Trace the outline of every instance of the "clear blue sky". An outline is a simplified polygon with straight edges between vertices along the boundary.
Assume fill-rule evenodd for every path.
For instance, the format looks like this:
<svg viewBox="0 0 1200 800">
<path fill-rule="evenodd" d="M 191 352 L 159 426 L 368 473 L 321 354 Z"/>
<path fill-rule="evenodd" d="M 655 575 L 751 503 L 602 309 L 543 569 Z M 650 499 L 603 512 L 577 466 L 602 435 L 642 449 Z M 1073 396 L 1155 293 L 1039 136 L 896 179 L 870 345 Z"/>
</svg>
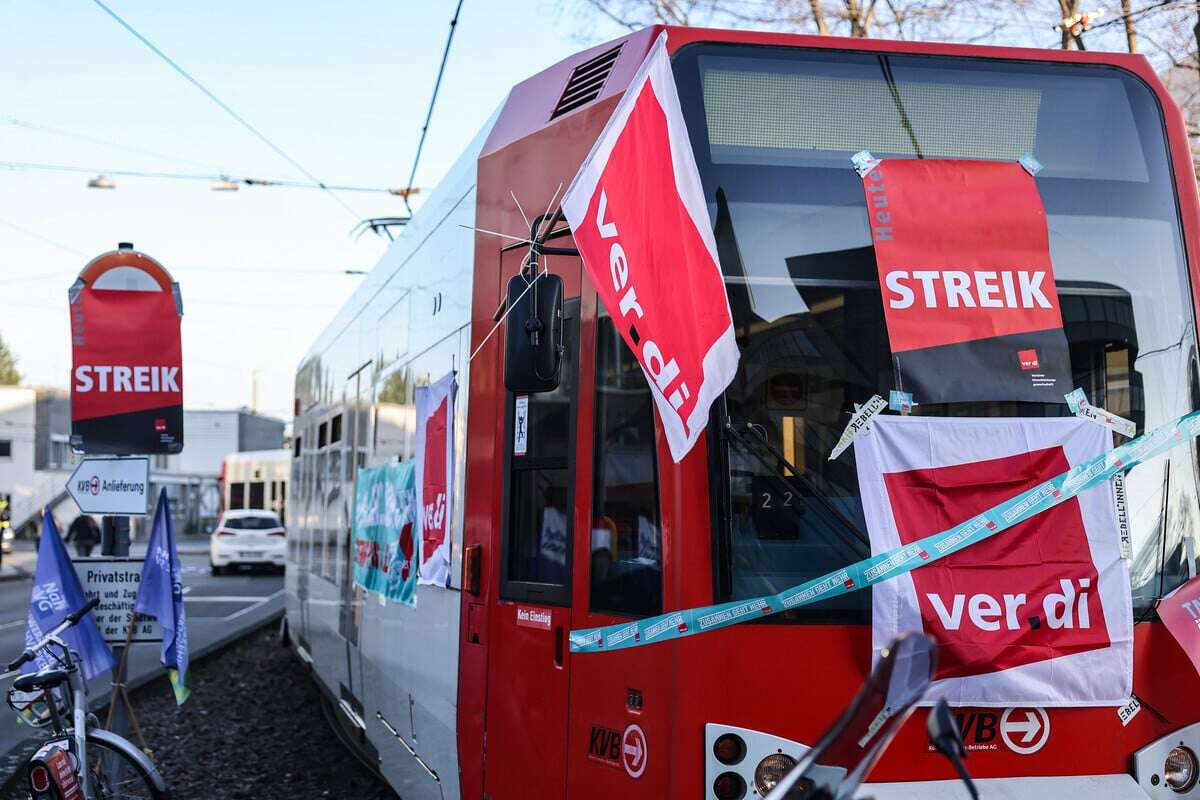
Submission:
<svg viewBox="0 0 1200 800">
<path fill-rule="evenodd" d="M 181 284 L 184 297 L 185 404 L 193 409 L 250 405 L 253 371 L 259 374 L 259 409 L 289 416 L 295 363 L 360 278 L 342 275 L 343 269 L 370 269 L 384 250 L 384 242 L 369 234 L 356 241 L 347 235 L 355 219 L 322 191 L 258 188 L 213 193 L 206 184 L 115 177 L 117 190 L 87 189 L 89 175 L 0 169 L 0 334 L 15 352 L 27 384 L 66 386 L 70 364 L 66 290 L 85 260 L 126 240 L 162 261 Z M 310 171 L 329 183 L 400 186 L 406 182 L 454 6 L 453 0 L 334 3 L 210 1 L 202 4 L 111 0 L 111 7 Z M 305 179 L 87 0 L 0 0 L 0 160 L 174 172 L 226 172 L 264 178 Z M 466 0 L 417 180 L 421 187 L 432 187 L 515 82 L 588 45 L 620 35 L 621 31 L 587 12 L 582 2 Z M 398 197 L 346 193 L 342 196 L 362 217 L 403 213 Z M 171 156 L 166 160 L 10 123 L 13 119 Z"/>
</svg>

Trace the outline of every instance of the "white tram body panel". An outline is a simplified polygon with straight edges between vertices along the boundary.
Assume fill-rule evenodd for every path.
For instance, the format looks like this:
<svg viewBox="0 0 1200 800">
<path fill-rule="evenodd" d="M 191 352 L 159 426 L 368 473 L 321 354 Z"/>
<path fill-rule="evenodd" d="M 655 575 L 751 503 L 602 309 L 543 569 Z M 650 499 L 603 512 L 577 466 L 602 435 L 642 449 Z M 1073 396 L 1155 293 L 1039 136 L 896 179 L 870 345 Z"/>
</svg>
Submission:
<svg viewBox="0 0 1200 800">
<path fill-rule="evenodd" d="M 474 244 L 476 161 L 494 121 L 493 116 L 305 356 L 297 375 L 290 509 L 287 609 L 290 637 L 335 708 L 359 730 L 368 754 L 377 754 L 381 773 L 406 800 L 459 797 L 456 725 L 466 421 Z M 414 387 L 435 381 L 454 368 L 458 384 L 455 409 L 456 467 L 450 530 L 452 587 L 420 586 L 415 610 L 354 588 L 351 565 L 351 520 L 356 470 L 415 457 Z"/>
</svg>

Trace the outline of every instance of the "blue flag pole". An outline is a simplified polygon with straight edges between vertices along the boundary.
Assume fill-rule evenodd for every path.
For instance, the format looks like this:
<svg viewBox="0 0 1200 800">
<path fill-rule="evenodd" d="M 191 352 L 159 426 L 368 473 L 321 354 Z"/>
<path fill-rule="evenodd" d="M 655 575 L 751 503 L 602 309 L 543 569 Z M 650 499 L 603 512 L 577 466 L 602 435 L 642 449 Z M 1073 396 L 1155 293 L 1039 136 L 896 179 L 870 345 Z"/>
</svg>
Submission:
<svg viewBox="0 0 1200 800">
<path fill-rule="evenodd" d="M 88 600 L 60 535 L 53 516 L 47 507 L 43 512 L 43 523 L 27 621 L 26 647 L 30 647 L 63 621 L 67 615 L 82 607 Z M 89 612 L 78 624 L 67 629 L 61 636 L 69 647 L 79 653 L 83 673 L 89 680 L 110 670 L 115 665 L 113 654 Z M 54 664 L 50 656 L 42 652 L 23 669 L 28 673 Z"/>
<path fill-rule="evenodd" d="M 161 627 L 164 635 L 160 657 L 162 663 L 167 669 L 177 703 L 183 705 L 190 693 L 188 686 L 188 638 L 183 599 L 180 564 L 167 494 L 164 487 L 160 492 L 139 586 L 135 609 L 136 613 L 155 618 Z"/>
</svg>

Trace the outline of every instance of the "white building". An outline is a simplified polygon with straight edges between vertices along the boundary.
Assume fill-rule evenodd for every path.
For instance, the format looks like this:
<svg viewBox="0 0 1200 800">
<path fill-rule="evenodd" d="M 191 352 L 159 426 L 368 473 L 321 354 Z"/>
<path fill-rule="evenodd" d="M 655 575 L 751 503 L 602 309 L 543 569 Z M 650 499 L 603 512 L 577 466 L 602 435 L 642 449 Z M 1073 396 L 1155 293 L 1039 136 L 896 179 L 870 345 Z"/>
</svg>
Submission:
<svg viewBox="0 0 1200 800">
<path fill-rule="evenodd" d="M 70 419 L 69 393 L 60 389 L 0 386 L 0 496 L 10 496 L 12 527 L 19 532 L 36 520 L 40 508 L 49 505 L 63 530 L 80 512 L 65 490 L 66 482 L 78 459 L 69 449 Z M 203 532 L 215 522 L 220 503 L 218 481 L 225 456 L 240 451 L 277 449 L 284 445 L 284 422 L 243 409 L 185 411 L 184 451 L 177 455 L 154 455 L 151 460 L 151 481 L 156 495 L 159 485 L 167 488 L 177 532 Z"/>
<path fill-rule="evenodd" d="M 10 511 L 13 528 L 18 529 L 35 516 L 42 504 L 52 504 L 61 509 L 60 519 L 73 519 L 79 510 L 65 494 L 66 479 L 74 468 L 75 458 L 67 443 L 70 424 L 68 398 L 64 390 L 3 386 L 0 390 L 0 495 L 7 496 L 11 503 Z"/>
</svg>

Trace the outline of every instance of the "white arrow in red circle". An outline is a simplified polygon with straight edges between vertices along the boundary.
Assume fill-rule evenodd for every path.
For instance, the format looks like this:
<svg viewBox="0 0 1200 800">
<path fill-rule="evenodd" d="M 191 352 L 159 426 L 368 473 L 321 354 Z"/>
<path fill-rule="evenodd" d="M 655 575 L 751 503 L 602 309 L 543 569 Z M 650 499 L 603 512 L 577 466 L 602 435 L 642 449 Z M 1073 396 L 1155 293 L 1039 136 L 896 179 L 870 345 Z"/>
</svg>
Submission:
<svg viewBox="0 0 1200 800">
<path fill-rule="evenodd" d="M 640 726 L 631 723 L 624 731 L 622 743 L 622 764 L 631 778 L 638 778 L 644 772 L 648 758 L 648 747 L 645 735 Z"/>
<path fill-rule="evenodd" d="M 1009 749 L 1019 754 L 1026 755 L 1038 752 L 1045 744 L 1050 734 L 1050 723 L 1048 713 L 1043 708 L 1010 708 L 1005 710 L 1000 721 L 1000 730 L 1002 738 Z"/>
</svg>

